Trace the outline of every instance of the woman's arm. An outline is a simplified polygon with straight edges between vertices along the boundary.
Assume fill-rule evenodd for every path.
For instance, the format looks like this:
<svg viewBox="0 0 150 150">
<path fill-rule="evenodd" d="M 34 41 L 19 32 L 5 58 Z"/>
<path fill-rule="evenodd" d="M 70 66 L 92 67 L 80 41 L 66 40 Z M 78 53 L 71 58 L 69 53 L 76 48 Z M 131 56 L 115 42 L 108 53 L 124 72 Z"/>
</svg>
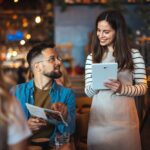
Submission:
<svg viewBox="0 0 150 150">
<path fill-rule="evenodd" d="M 88 56 L 86 61 L 85 70 L 85 92 L 88 97 L 93 97 L 98 91 L 93 89 L 92 84 L 93 84 L 92 77 L 92 54 L 91 54 L 89 55 Z"/>
<path fill-rule="evenodd" d="M 117 80 L 114 80 L 112 79 L 106 82 L 105 81 L 105 86 L 112 90 L 113 91 L 118 95 L 129 96 L 137 96 L 144 95 L 146 93 L 147 89 L 147 82 L 146 77 L 145 66 L 143 58 L 139 52 L 139 51 L 134 49 L 132 52 L 132 56 L 134 64 L 134 68 L 133 75 L 134 84 L 133 85 L 122 84 L 121 81 Z"/>
<path fill-rule="evenodd" d="M 144 95 L 146 93 L 147 89 L 147 81 L 146 77 L 145 64 L 143 58 L 138 50 L 134 49 L 132 51 L 132 56 L 134 64 L 133 78 L 135 83 L 133 84 L 135 85 L 122 85 L 121 92 L 120 94 L 122 95 L 133 96 L 137 96 Z"/>
</svg>

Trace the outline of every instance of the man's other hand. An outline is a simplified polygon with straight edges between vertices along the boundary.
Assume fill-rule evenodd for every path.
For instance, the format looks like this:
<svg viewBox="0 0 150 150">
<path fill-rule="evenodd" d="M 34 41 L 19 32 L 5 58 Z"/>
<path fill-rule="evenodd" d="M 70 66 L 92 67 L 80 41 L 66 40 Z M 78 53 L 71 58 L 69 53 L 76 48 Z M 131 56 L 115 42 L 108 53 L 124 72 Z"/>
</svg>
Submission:
<svg viewBox="0 0 150 150">
<path fill-rule="evenodd" d="M 57 111 L 61 112 L 62 116 L 66 119 L 67 118 L 67 114 L 68 110 L 66 105 L 65 104 L 60 102 L 55 102 L 57 103 L 53 103 L 51 106 L 51 109 Z"/>
<path fill-rule="evenodd" d="M 42 126 L 46 126 L 47 125 L 47 121 L 44 120 L 40 118 L 34 117 L 30 117 L 27 122 L 30 129 L 33 131 L 39 130 Z"/>
</svg>

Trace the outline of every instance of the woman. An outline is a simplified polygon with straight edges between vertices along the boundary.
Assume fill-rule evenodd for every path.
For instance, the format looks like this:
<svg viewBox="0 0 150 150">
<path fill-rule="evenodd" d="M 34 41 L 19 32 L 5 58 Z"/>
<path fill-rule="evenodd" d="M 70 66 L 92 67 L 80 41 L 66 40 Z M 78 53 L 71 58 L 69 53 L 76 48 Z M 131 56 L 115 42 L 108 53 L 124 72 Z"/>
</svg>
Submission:
<svg viewBox="0 0 150 150">
<path fill-rule="evenodd" d="M 24 118 L 23 115 L 21 108 L 19 104 L 14 97 L 11 96 L 7 91 L 7 90 L 2 82 L 2 76 L 0 72 L 0 79 L 1 77 L 0 84 L 0 140 L 0 150 L 27 150 L 27 138 L 31 135 L 31 131 L 30 131 Z"/>
<path fill-rule="evenodd" d="M 144 95 L 146 93 L 147 87 L 145 69 L 145 65 L 143 59 L 138 50 L 130 48 L 127 39 L 127 35 L 126 24 L 124 19 L 120 12 L 112 10 L 107 10 L 99 15 L 96 21 L 95 33 L 93 36 L 91 47 L 92 53 L 88 56 L 86 61 L 85 80 L 85 92 L 89 97 L 93 97 L 91 108 L 89 124 L 88 135 L 88 149 L 91 150 L 130 150 L 141 150 L 139 128 L 139 122 L 138 118 L 135 104 L 134 100 L 134 96 Z M 108 90 L 94 90 L 92 87 L 92 63 L 103 63 L 106 62 L 118 62 L 118 79 L 116 80 L 111 79 L 103 84 L 108 88 Z"/>
</svg>

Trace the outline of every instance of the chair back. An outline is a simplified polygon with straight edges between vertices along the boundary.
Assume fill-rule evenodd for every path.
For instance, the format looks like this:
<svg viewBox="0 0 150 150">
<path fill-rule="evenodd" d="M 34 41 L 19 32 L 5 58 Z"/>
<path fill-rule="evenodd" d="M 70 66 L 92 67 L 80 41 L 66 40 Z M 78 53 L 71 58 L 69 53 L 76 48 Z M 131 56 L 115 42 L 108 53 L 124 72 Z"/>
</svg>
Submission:
<svg viewBox="0 0 150 150">
<path fill-rule="evenodd" d="M 7 126 L 6 126 L 3 124 L 2 123 L 0 119 L 0 150 L 8 150 L 7 137 Z"/>
</svg>

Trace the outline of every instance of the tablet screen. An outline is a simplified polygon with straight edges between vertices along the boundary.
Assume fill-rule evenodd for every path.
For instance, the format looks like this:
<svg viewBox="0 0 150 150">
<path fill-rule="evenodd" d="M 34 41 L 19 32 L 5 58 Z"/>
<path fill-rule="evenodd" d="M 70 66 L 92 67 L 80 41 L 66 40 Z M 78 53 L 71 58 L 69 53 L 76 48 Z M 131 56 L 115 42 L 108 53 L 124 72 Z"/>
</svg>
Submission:
<svg viewBox="0 0 150 150">
<path fill-rule="evenodd" d="M 104 86 L 104 82 L 108 81 L 110 79 L 117 79 L 117 75 L 118 65 L 117 63 L 96 63 L 92 64 L 92 71 L 93 85 L 93 89 L 97 89 L 95 90 L 102 89 L 108 89 L 108 88 Z"/>
</svg>

